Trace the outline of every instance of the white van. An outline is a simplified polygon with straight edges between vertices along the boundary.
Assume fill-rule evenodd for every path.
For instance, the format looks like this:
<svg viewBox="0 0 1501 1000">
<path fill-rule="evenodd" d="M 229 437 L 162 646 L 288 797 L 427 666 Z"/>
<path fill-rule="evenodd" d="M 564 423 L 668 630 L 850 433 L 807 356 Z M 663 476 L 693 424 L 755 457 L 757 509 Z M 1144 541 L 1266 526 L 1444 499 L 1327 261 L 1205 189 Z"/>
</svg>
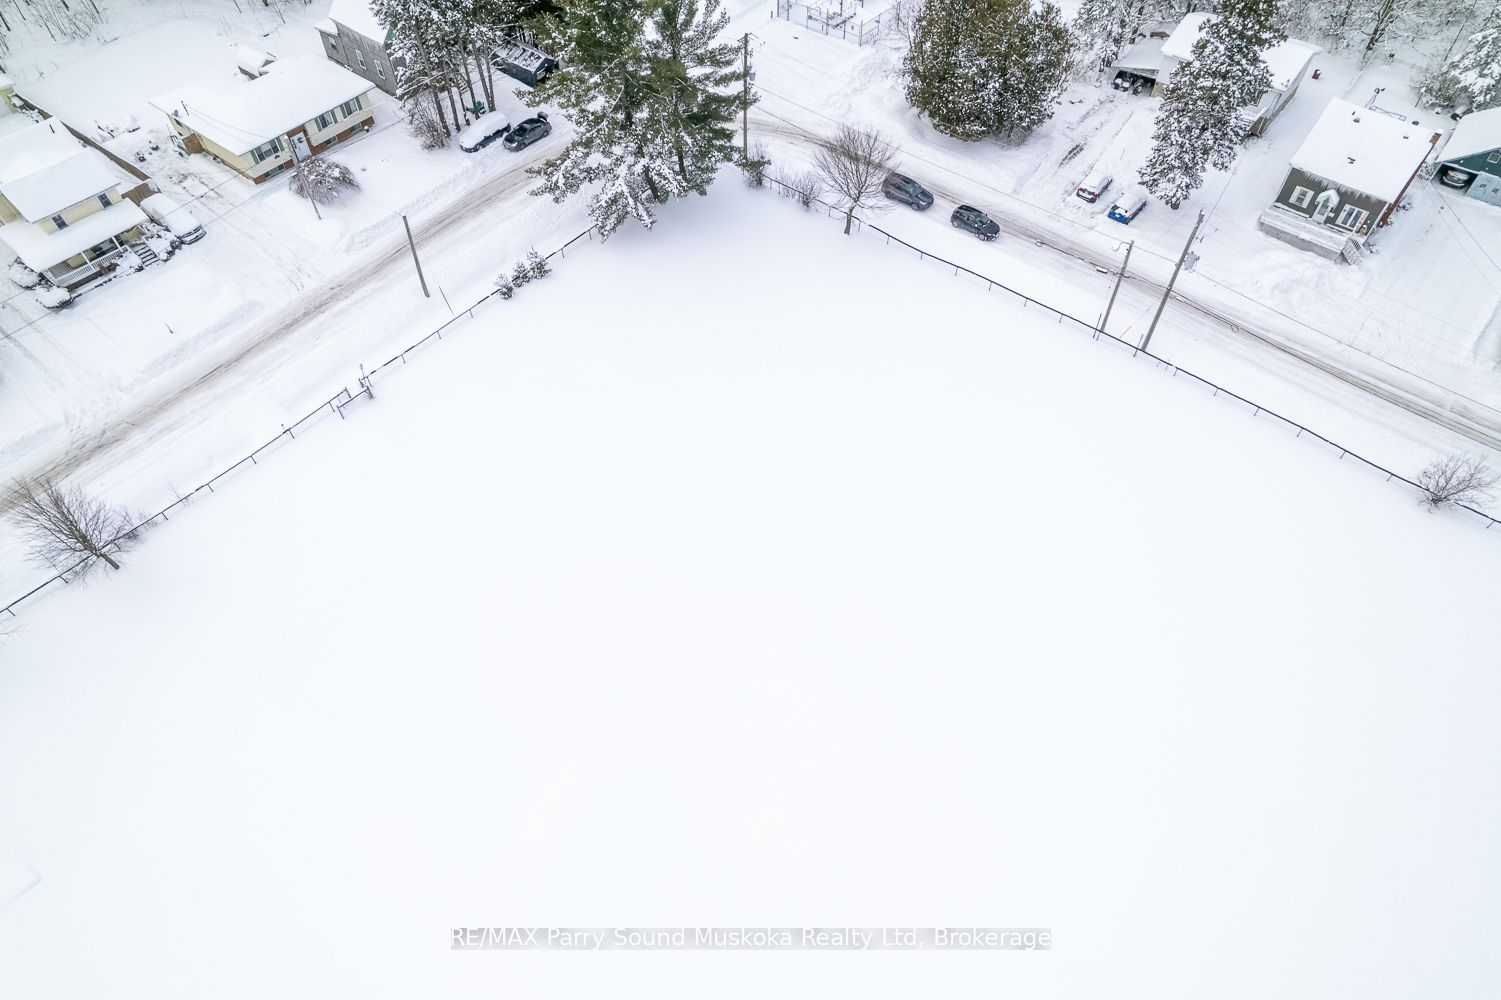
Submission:
<svg viewBox="0 0 1501 1000">
<path fill-rule="evenodd" d="M 505 135 L 511 129 L 511 116 L 503 109 L 496 109 L 480 117 L 460 132 L 458 138 L 460 148 L 465 152 L 472 153 L 481 149 Z"/>
<path fill-rule="evenodd" d="M 140 207 L 152 221 L 166 228 L 173 236 L 184 244 L 196 242 L 206 234 L 203 227 L 187 208 L 166 194 L 155 193 L 142 200 Z"/>
<path fill-rule="evenodd" d="M 1085 179 L 1076 189 L 1076 196 L 1090 203 L 1096 203 L 1100 197 L 1113 184 L 1113 177 L 1108 173 L 1101 171 L 1097 171 Z"/>
</svg>

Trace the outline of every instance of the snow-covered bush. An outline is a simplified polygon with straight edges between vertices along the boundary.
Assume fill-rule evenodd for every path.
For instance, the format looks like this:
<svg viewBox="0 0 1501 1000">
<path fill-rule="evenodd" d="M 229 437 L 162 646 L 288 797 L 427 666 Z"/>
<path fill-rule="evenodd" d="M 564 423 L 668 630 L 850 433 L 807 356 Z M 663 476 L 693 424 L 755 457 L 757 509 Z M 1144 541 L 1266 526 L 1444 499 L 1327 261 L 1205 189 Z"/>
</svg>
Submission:
<svg viewBox="0 0 1501 1000">
<path fill-rule="evenodd" d="M 20 261 L 16 260 L 10 264 L 7 273 L 8 278 L 19 287 L 26 289 L 35 288 L 41 281 L 41 276 Z"/>
<path fill-rule="evenodd" d="M 165 259 L 171 256 L 174 251 L 174 240 L 162 235 L 150 235 L 145 240 L 146 245 L 158 258 Z"/>
<path fill-rule="evenodd" d="M 435 113 L 430 97 L 419 94 L 407 99 L 403 104 L 403 109 L 410 133 L 417 138 L 422 149 L 433 150 L 446 147 L 449 141 L 449 134 Z"/>
<path fill-rule="evenodd" d="M 118 272 L 128 274 L 134 273 L 142 269 L 144 262 L 132 249 L 119 256 L 116 260 L 116 267 Z"/>
<path fill-rule="evenodd" d="M 59 309 L 69 304 L 74 296 L 65 288 L 48 283 L 40 286 L 33 293 L 35 300 L 44 307 L 51 309 Z"/>
<path fill-rule="evenodd" d="M 289 183 L 289 189 L 298 196 L 308 198 L 320 204 L 329 204 L 337 200 L 344 189 L 358 190 L 360 186 L 352 171 L 342 163 L 317 157 L 304 158 L 296 168 Z"/>
<path fill-rule="evenodd" d="M 1453 454 L 1433 460 L 1420 474 L 1417 483 L 1424 492 L 1423 501 L 1432 511 L 1451 504 L 1464 504 L 1474 507 L 1483 506 L 1492 498 L 1492 489 L 1501 478 L 1489 468 L 1483 460 L 1473 455 Z"/>
<path fill-rule="evenodd" d="M 550 272 L 550 266 L 546 258 L 534 249 L 530 249 L 526 257 L 524 263 L 529 273 L 529 279 L 540 279 L 546 277 Z"/>
<path fill-rule="evenodd" d="M 506 300 L 513 298 L 516 290 L 516 285 L 510 278 L 503 276 L 495 279 L 495 286 L 500 297 Z"/>
<path fill-rule="evenodd" d="M 758 142 L 751 145 L 749 149 L 749 157 L 739 164 L 749 187 L 759 188 L 764 186 L 771 162 L 767 149 L 763 143 Z"/>
<path fill-rule="evenodd" d="M 809 208 L 818 201 L 824 190 L 823 180 L 817 172 L 788 172 L 779 173 L 777 180 L 783 194 L 795 198 L 802 207 Z"/>
</svg>

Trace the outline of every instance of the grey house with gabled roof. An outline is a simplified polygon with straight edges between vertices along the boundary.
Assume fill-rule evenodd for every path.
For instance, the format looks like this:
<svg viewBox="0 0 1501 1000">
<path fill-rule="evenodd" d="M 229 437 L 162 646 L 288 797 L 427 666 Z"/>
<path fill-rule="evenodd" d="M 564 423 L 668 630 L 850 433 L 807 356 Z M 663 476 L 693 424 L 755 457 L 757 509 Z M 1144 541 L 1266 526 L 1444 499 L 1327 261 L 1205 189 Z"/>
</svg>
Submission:
<svg viewBox="0 0 1501 1000">
<path fill-rule="evenodd" d="M 1501 207 L 1501 106 L 1466 115 L 1459 123 L 1440 153 L 1440 165 L 1435 177 L 1439 183 L 1452 189 L 1464 191 L 1468 196 Z"/>
<path fill-rule="evenodd" d="M 390 50 L 391 33 L 375 16 L 366 0 L 335 0 L 327 18 L 317 24 L 326 57 L 368 80 L 381 90 L 393 96 L 398 96 L 398 75 L 402 60 L 393 59 Z"/>
</svg>

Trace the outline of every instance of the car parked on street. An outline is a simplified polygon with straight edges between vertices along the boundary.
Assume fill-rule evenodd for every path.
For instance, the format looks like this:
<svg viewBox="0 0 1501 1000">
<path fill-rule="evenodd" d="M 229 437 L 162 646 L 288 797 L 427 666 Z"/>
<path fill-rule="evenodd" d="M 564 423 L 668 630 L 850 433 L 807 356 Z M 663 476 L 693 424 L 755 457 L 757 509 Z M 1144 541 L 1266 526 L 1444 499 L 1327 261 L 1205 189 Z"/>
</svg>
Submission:
<svg viewBox="0 0 1501 1000">
<path fill-rule="evenodd" d="M 1147 204 L 1147 196 L 1138 192 L 1130 192 L 1125 194 L 1110 207 L 1108 214 L 1110 219 L 1125 224 L 1129 224 L 1143 211 Z"/>
<path fill-rule="evenodd" d="M 1089 203 L 1095 203 L 1113 182 L 1113 177 L 1108 173 L 1101 171 L 1097 171 L 1085 179 L 1076 189 L 1076 196 Z"/>
<path fill-rule="evenodd" d="M 505 148 L 515 151 L 523 149 L 550 134 L 551 126 L 545 114 L 540 112 L 538 115 L 515 124 L 506 135 L 502 141 Z"/>
<path fill-rule="evenodd" d="M 959 205 L 951 215 L 951 223 L 954 227 L 968 231 L 986 241 L 993 241 L 999 234 L 999 226 L 984 212 L 977 208 L 966 205 Z"/>
<path fill-rule="evenodd" d="M 476 152 L 502 137 L 511 129 L 510 117 L 502 111 L 493 111 L 483 115 L 460 132 L 458 138 L 460 149 L 467 153 Z"/>
<path fill-rule="evenodd" d="M 934 204 L 934 196 L 913 179 L 905 175 L 893 172 L 887 176 L 882 185 L 882 190 L 886 197 L 905 204 L 919 211 L 924 211 Z"/>
</svg>

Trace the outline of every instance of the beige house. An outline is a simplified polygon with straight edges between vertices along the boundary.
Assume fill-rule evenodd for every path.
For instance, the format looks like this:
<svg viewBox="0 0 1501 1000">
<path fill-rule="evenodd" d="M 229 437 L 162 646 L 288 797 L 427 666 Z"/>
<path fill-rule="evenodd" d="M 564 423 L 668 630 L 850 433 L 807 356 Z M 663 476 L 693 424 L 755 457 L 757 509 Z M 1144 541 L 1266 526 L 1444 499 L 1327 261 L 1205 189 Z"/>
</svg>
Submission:
<svg viewBox="0 0 1501 1000">
<path fill-rule="evenodd" d="M 292 167 L 297 159 L 315 154 L 370 127 L 373 121 L 371 82 L 328 61 L 305 55 L 267 61 L 255 75 L 243 65 L 223 74 L 188 84 L 152 99 L 151 104 L 167 115 L 173 140 L 184 153 L 207 153 L 258 184 Z"/>
<path fill-rule="evenodd" d="M 74 289 L 107 272 L 116 258 L 125 252 L 127 243 L 141 238 L 147 218 L 138 206 L 121 194 L 121 187 L 134 188 L 138 183 L 103 155 L 83 143 L 59 120 L 25 121 L 29 123 L 0 135 L 0 241 L 17 259 L 56 285 Z M 13 111 L 3 117 L 20 119 Z"/>
</svg>

